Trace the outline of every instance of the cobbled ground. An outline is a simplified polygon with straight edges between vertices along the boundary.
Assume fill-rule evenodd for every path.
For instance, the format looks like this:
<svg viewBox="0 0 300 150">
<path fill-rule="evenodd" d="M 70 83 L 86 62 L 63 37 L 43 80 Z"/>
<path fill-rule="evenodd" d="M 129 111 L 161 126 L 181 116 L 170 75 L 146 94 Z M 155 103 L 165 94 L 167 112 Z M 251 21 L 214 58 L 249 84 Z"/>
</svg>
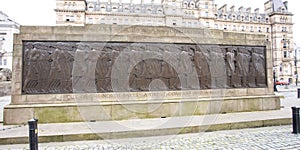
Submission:
<svg viewBox="0 0 300 150">
<path fill-rule="evenodd" d="M 286 126 L 280 126 L 256 128 L 233 130 L 209 132 L 191 134 L 187 134 L 174 136 L 162 136 L 138 138 L 115 140 L 87 141 L 70 142 L 56 143 L 39 143 L 39 149 L 48 150 L 124 150 L 122 149 L 138 150 L 142 149 L 149 150 L 182 150 L 189 149 L 194 150 L 198 149 L 209 150 L 225 149 L 242 150 L 261 150 L 259 149 L 267 150 L 272 149 L 279 150 L 283 150 L 300 149 L 300 134 L 292 134 L 292 125 Z M 22 144 L 24 145 L 0 145 L 0 149 L 28 149 L 28 145 Z"/>
</svg>

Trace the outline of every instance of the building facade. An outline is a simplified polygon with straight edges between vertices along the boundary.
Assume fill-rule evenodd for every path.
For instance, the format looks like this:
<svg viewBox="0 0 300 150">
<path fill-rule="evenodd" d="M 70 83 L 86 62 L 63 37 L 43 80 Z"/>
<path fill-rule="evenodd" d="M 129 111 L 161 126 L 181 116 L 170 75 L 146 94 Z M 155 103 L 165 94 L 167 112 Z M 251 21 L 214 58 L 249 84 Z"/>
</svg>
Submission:
<svg viewBox="0 0 300 150">
<path fill-rule="evenodd" d="M 264 3 L 264 13 L 257 9 L 242 7 L 237 8 L 234 6 L 229 7 L 225 5 L 218 7 L 213 0 L 162 0 L 158 2 L 153 0 L 141 0 L 139 4 L 132 0 L 56 0 L 56 25 L 84 26 L 86 24 L 107 24 L 130 25 L 157 26 L 182 27 L 191 28 L 209 28 L 223 30 L 230 32 L 234 32 L 252 34 L 261 34 L 266 36 L 266 42 L 271 42 L 273 54 L 273 67 L 276 79 L 292 83 L 296 82 L 299 67 L 296 63 L 297 61 L 295 56 L 293 40 L 293 23 L 292 19 L 293 15 L 288 9 L 288 3 L 281 0 L 269 0 Z"/>
<path fill-rule="evenodd" d="M 1 11 L 0 12 L 0 68 L 8 68 L 11 70 L 12 70 L 13 50 L 13 38 L 15 33 L 19 33 L 19 31 L 20 25 L 14 21 L 11 20 L 6 14 Z"/>
</svg>

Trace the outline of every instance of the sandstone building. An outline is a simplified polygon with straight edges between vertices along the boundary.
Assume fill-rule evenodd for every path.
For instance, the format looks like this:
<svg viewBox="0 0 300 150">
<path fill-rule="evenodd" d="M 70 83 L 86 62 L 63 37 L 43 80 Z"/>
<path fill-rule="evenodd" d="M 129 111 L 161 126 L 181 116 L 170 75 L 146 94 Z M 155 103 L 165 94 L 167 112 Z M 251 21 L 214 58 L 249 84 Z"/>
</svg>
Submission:
<svg viewBox="0 0 300 150">
<path fill-rule="evenodd" d="M 13 55 L 12 57 L 13 47 L 13 36 L 15 33 L 19 33 L 19 29 L 20 25 L 17 23 L 11 20 L 6 14 L 1 11 L 0 12 L 0 68 L 9 68 L 11 71 L 12 67 L 12 61 Z"/>
<path fill-rule="evenodd" d="M 224 6 L 218 7 L 214 0 L 142 0 L 138 3 L 132 0 L 56 0 L 56 21 L 57 25 L 83 26 L 86 24 L 107 24 L 130 25 L 155 26 L 181 27 L 188 28 L 208 28 L 241 33 L 260 34 L 265 35 L 266 42 L 271 42 L 273 54 L 273 67 L 276 79 L 286 81 L 291 83 L 295 83 L 300 65 L 295 64 L 297 63 L 295 56 L 293 40 L 293 23 L 292 19 L 293 15 L 288 8 L 288 3 L 281 0 L 269 0 L 264 3 L 264 13 L 258 9 L 254 9 L 246 7 Z"/>
</svg>

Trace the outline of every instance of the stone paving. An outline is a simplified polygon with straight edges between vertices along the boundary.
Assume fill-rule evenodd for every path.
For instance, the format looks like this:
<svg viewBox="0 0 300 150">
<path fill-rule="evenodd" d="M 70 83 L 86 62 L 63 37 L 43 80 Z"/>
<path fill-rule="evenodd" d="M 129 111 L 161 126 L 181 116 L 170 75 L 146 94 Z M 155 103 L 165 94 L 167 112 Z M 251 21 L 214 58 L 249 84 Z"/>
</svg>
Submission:
<svg viewBox="0 0 300 150">
<path fill-rule="evenodd" d="M 97 149 L 110 150 L 137 149 L 150 149 L 148 150 L 157 149 L 165 150 L 176 149 L 174 150 L 181 149 L 229 149 L 242 150 L 253 149 L 257 150 L 262 149 L 300 149 L 300 135 L 291 133 L 292 128 L 289 124 L 288 126 L 279 126 L 271 127 L 255 128 L 235 130 L 221 131 L 200 133 L 192 134 L 188 134 L 173 136 L 160 136 L 152 137 L 136 138 L 115 140 L 95 141 L 64 142 L 62 143 L 43 143 L 39 144 L 39 149 L 52 150 L 82 150 L 89 149 L 93 150 Z M 28 145 L 0 145 L 0 149 L 28 149 Z"/>
</svg>

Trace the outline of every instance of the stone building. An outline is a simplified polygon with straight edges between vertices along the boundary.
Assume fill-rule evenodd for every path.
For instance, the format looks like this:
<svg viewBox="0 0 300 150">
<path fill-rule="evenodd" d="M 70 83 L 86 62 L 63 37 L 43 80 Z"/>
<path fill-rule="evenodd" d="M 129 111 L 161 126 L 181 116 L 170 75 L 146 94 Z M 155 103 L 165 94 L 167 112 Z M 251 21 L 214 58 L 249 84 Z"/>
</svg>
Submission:
<svg viewBox="0 0 300 150">
<path fill-rule="evenodd" d="M 19 29 L 20 25 L 14 21 L 9 18 L 8 15 L 7 15 L 1 11 L 0 12 L 0 68 L 9 68 L 11 71 L 12 67 L 12 62 L 13 54 L 12 56 L 13 48 L 13 38 L 15 33 L 19 33 Z"/>
<path fill-rule="evenodd" d="M 130 25 L 155 26 L 183 27 L 188 28 L 209 28 L 223 30 L 230 32 L 246 33 L 261 34 L 265 35 L 266 42 L 271 42 L 273 54 L 273 66 L 276 79 L 286 81 L 292 83 L 296 82 L 297 71 L 296 66 L 300 66 L 295 63 L 293 37 L 293 24 L 292 20 L 293 14 L 288 9 L 288 3 L 281 0 L 269 0 L 264 3 L 264 13 L 257 9 L 253 9 L 249 7 L 238 7 L 225 5 L 218 7 L 213 0 L 142 0 L 138 3 L 132 0 L 56 0 L 56 21 L 57 25 L 83 26 L 86 24 L 107 24 Z"/>
</svg>

